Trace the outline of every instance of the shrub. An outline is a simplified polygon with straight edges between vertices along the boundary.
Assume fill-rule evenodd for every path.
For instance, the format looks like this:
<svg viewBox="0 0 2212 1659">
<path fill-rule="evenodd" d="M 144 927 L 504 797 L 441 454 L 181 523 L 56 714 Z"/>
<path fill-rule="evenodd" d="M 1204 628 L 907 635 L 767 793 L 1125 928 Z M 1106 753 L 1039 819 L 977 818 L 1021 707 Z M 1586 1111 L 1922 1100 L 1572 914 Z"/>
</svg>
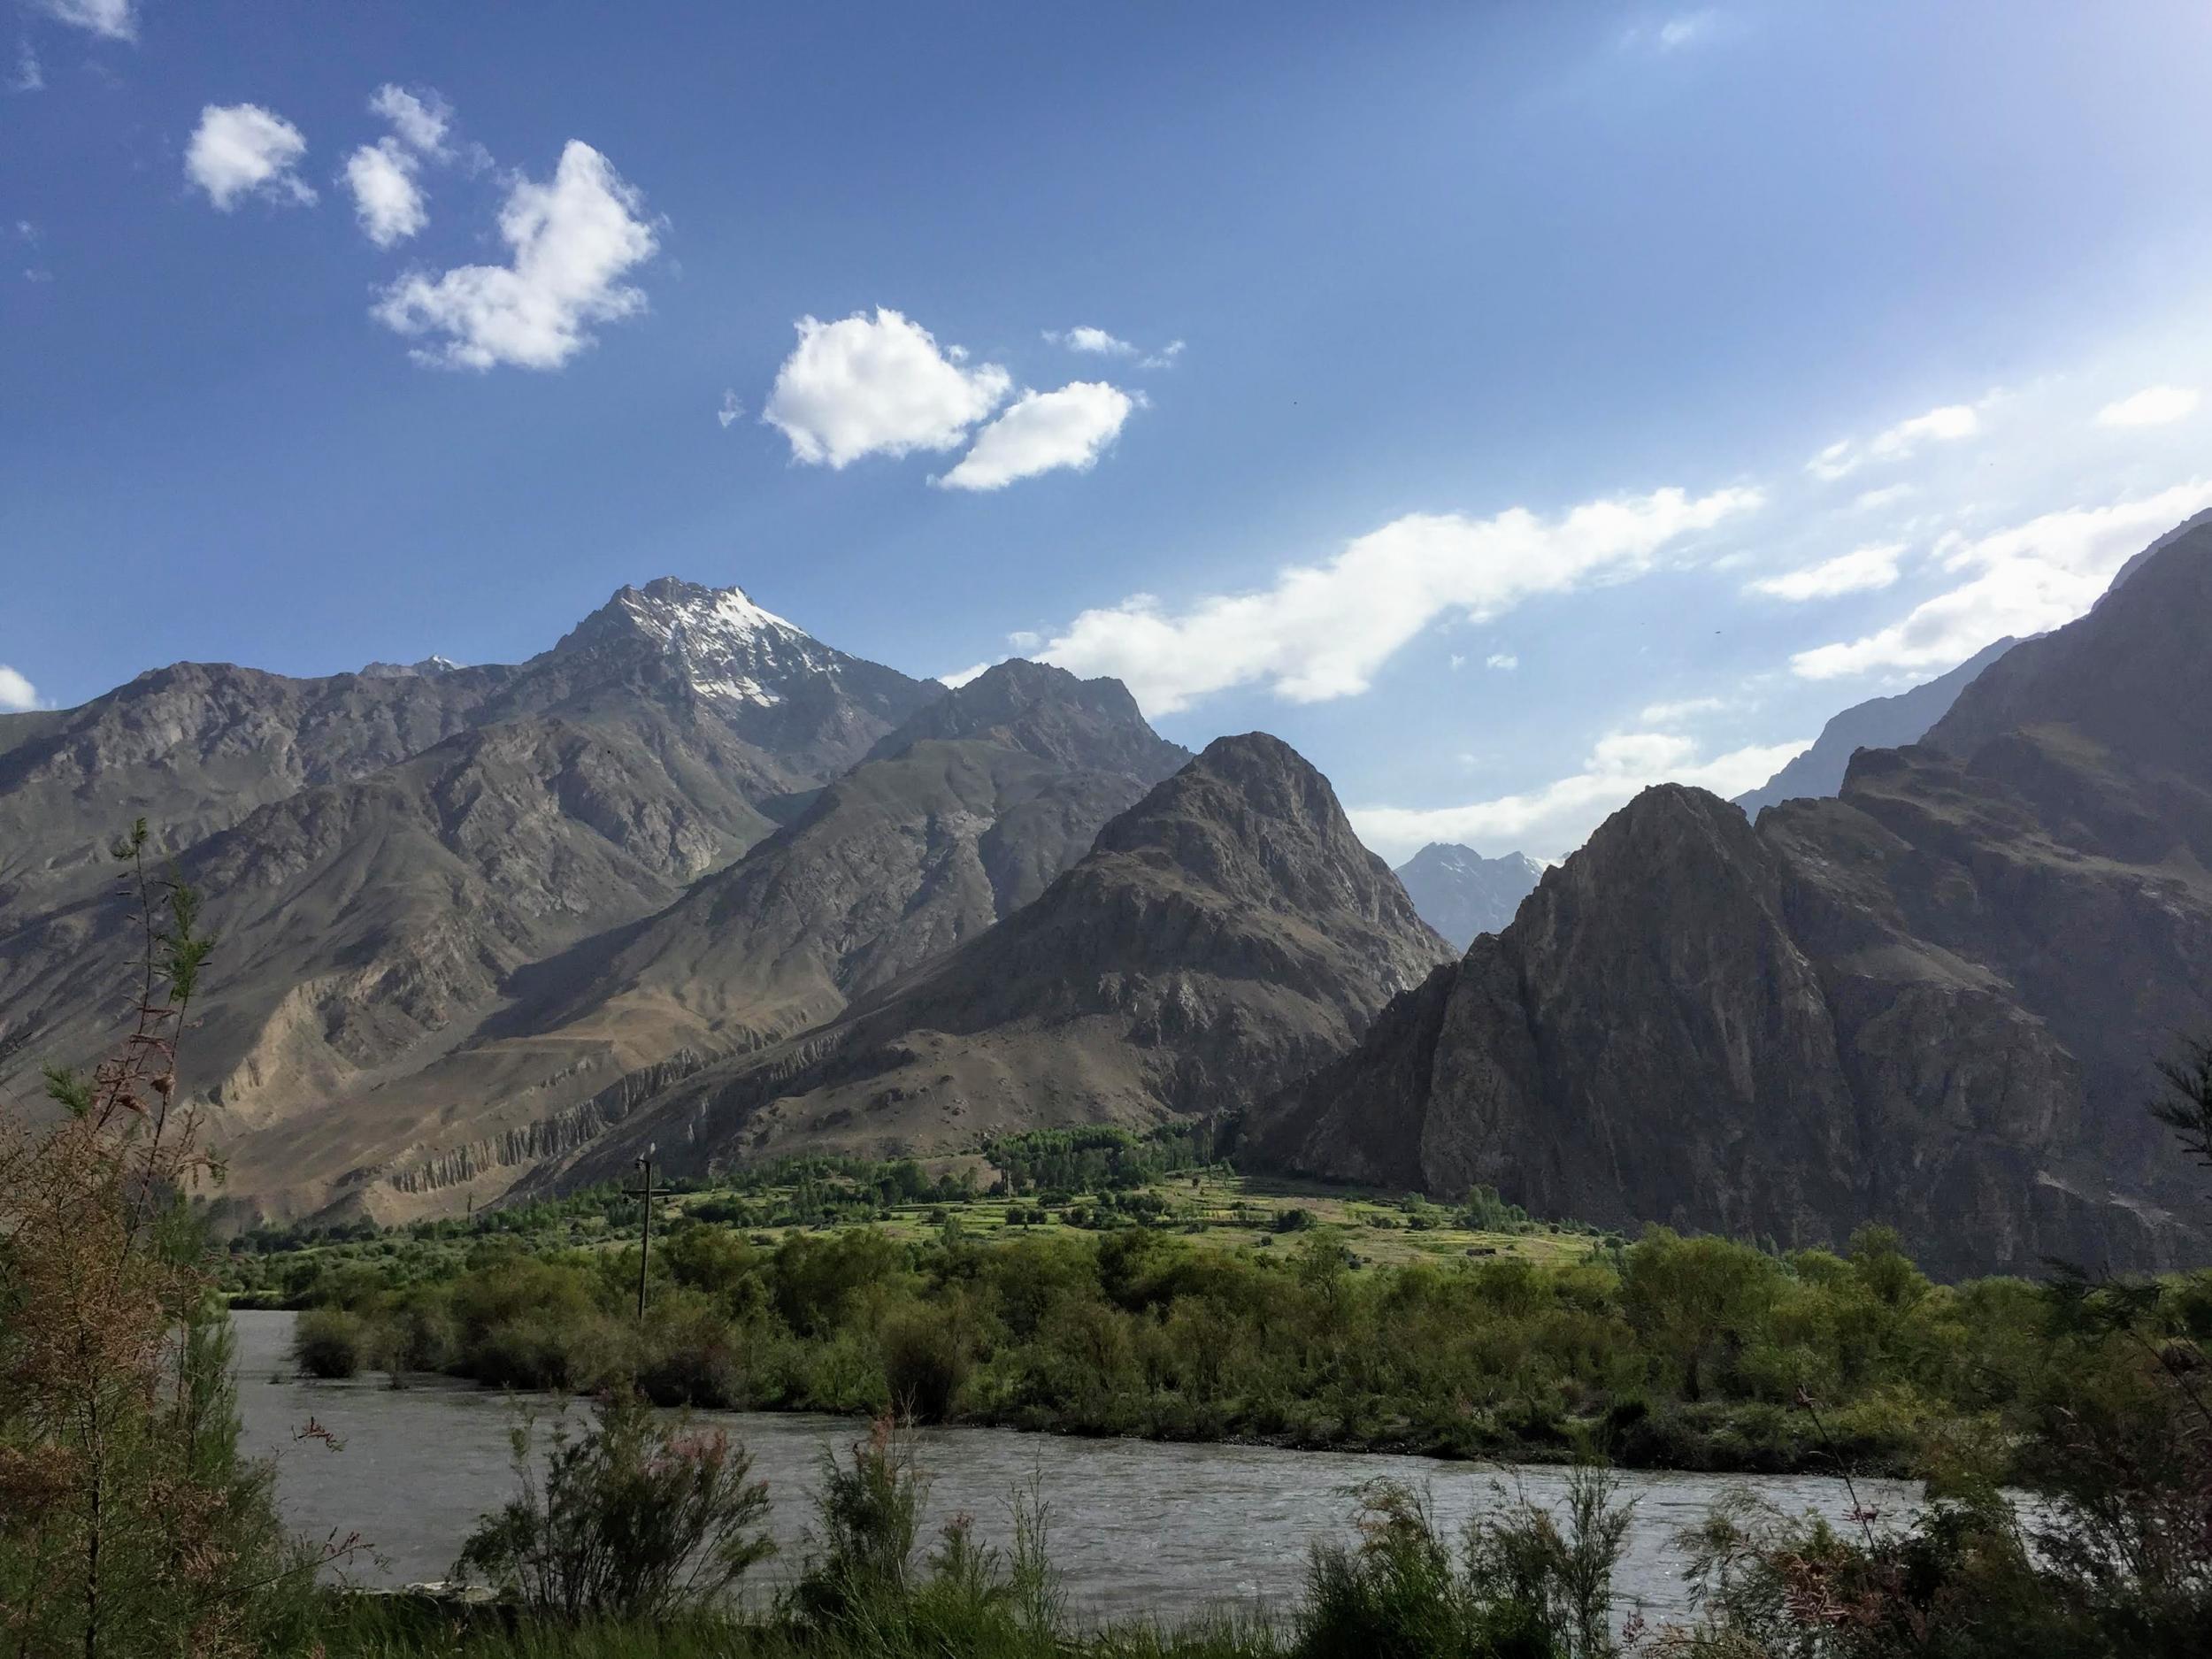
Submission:
<svg viewBox="0 0 2212 1659">
<path fill-rule="evenodd" d="M 315 1309 L 299 1316 L 292 1342 L 295 1364 L 305 1374 L 326 1380 L 354 1378 L 370 1361 L 372 1333 L 368 1321 L 357 1314 L 336 1309 Z"/>
<path fill-rule="evenodd" d="M 534 1422 L 526 1418 L 513 1435 L 514 1463 L 521 1492 L 472 1534 L 456 1567 L 457 1577 L 480 1576 L 515 1595 L 533 1613 L 573 1624 L 594 1618 L 657 1620 L 716 1601 L 774 1548 L 758 1527 L 769 1507 L 764 1483 L 750 1482 L 750 1458 L 720 1430 L 703 1432 L 657 1417 L 633 1393 L 618 1391 L 602 1397 L 588 1429 L 575 1434 L 557 1418 L 542 1478 L 538 1475 Z"/>
</svg>

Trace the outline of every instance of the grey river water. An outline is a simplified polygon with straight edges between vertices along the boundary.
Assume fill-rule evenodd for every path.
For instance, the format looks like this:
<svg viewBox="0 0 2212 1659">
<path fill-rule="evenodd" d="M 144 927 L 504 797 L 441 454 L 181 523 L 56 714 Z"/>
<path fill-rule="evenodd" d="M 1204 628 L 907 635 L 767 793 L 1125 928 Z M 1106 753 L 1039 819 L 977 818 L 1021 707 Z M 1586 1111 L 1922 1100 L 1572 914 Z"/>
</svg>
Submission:
<svg viewBox="0 0 2212 1659">
<path fill-rule="evenodd" d="M 1518 1481 L 1532 1499 L 1555 1502 L 1564 1488 L 1562 1471 L 1537 1466 L 1486 1466 L 1402 1456 L 1073 1438 L 951 1427 L 918 1435 L 919 1463 L 929 1479 L 932 1525 L 964 1510 L 987 1542 L 1007 1541 L 1009 1494 L 1035 1479 L 1049 1508 L 1051 1550 L 1076 1610 L 1090 1618 L 1180 1617 L 1225 1606 L 1285 1608 L 1297 1597 L 1310 1543 L 1350 1537 L 1348 1487 L 1386 1475 L 1427 1486 L 1438 1515 L 1452 1530 L 1496 1500 L 1495 1483 Z M 290 1379 L 290 1313 L 237 1313 L 244 1444 L 251 1454 L 276 1458 L 280 1502 L 291 1525 L 314 1539 L 357 1533 L 366 1548 L 345 1571 L 357 1582 L 386 1586 L 446 1578 L 465 1533 L 513 1490 L 509 1436 L 516 1406 L 499 1392 L 431 1378 L 395 1392 L 376 1377 L 334 1383 Z M 821 1449 L 848 1446 L 865 1427 L 853 1419 L 794 1414 L 699 1413 L 744 1442 L 773 1500 L 772 1529 L 783 1548 L 765 1580 L 789 1571 L 803 1548 Z M 1617 1591 L 1655 1623 L 1687 1609 L 1674 1534 L 1702 1516 L 1730 1478 L 1638 1472 L 1626 1478 L 1638 1503 Z M 1845 1519 L 1850 1502 L 1839 1479 L 1759 1476 L 1747 1481 L 1778 1507 Z M 1916 1502 L 1917 1488 L 1894 1481 L 1859 1480 L 1861 1499 L 1899 1515 Z M 298 1438 L 311 1420 L 334 1439 Z"/>
</svg>

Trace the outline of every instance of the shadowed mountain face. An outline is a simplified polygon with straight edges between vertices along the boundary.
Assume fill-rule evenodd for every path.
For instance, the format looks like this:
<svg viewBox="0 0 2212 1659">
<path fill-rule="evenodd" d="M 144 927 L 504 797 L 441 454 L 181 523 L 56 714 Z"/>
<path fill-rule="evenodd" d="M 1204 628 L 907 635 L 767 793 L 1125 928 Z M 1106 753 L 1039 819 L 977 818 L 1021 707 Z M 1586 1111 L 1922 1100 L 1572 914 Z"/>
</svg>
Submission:
<svg viewBox="0 0 2212 1659">
<path fill-rule="evenodd" d="M 1462 845 L 1431 842 L 1395 872 L 1423 920 L 1461 949 L 1480 933 L 1502 931 L 1542 875 L 1543 866 L 1519 851 L 1489 859 Z"/>
<path fill-rule="evenodd" d="M 679 1171 L 804 1146 L 884 1153 L 958 1147 L 995 1130 L 1085 1122 L 1154 1123 L 1172 1115 L 1231 1112 L 1351 1043 L 1394 994 L 1421 980 L 1450 949 L 1419 921 L 1392 873 L 1354 837 L 1325 780 L 1277 739 L 1254 734 L 1222 740 L 1100 831 L 1094 847 L 1035 900 L 979 937 L 804 1035 L 710 1067 L 652 1095 L 572 1159 L 540 1175 L 540 1184 L 588 1179 L 621 1166 L 649 1141 Z"/>
<path fill-rule="evenodd" d="M 1834 796 L 1839 793 L 1853 754 L 1861 748 L 1895 748 L 1918 742 L 1947 711 L 1969 685 L 2017 643 L 2008 637 L 1993 643 L 1964 663 L 1935 680 L 1895 695 L 1871 699 L 1839 713 L 1826 723 L 1816 741 L 1759 787 L 1735 798 L 1735 803 L 1755 819 L 1764 808 L 1788 799 Z"/>
<path fill-rule="evenodd" d="M 2207 1221 L 2180 1160 L 2146 1112 L 2158 1056 L 2212 1022 L 2212 671 L 2200 641 L 2212 614 L 2212 526 L 2197 526 L 2158 547 L 2086 618 L 2014 649 L 1972 683 L 1920 747 L 1861 751 L 1835 800 L 1790 800 L 1750 823 L 1714 796 L 1671 786 L 1645 792 L 1545 879 L 1510 926 L 1387 1010 L 1361 1048 L 1275 1097 L 1256 1117 L 1256 1146 L 1279 1165 L 1454 1193 L 1482 1181 L 1536 1209 L 1625 1225 L 1657 1220 L 1790 1243 L 1839 1242 L 1864 1220 L 1894 1223 L 1943 1271 L 2032 1270 L 2050 1256 L 2095 1266 L 2157 1266 L 2203 1256 Z"/>
</svg>

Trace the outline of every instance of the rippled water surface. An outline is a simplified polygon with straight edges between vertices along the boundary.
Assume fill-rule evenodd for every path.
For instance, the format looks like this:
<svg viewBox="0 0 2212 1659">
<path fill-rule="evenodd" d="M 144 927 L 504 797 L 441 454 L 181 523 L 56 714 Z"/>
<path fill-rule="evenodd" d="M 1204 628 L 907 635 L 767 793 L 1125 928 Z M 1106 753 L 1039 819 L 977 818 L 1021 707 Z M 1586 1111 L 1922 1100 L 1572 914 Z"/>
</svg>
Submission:
<svg viewBox="0 0 2212 1659">
<path fill-rule="evenodd" d="M 1049 1508 L 1052 1552 L 1077 1609 L 1093 1617 L 1181 1617 L 1225 1604 L 1283 1606 L 1296 1598 L 1310 1543 L 1349 1536 L 1348 1487 L 1385 1475 L 1426 1484 L 1440 1517 L 1453 1528 L 1496 1500 L 1496 1482 L 1519 1482 L 1538 1501 L 1556 1502 L 1564 1488 L 1562 1471 L 1546 1467 L 1471 1465 L 1411 1457 L 1080 1439 L 954 1427 L 920 1434 L 919 1460 L 930 1480 L 930 1526 L 964 1510 L 987 1541 L 1006 1541 L 1008 1494 L 1035 1479 Z M 434 1379 L 396 1392 L 371 1377 L 337 1384 L 289 1379 L 290 1313 L 238 1313 L 242 1423 L 249 1451 L 277 1458 L 279 1498 L 292 1525 L 316 1538 L 358 1534 L 365 1546 L 349 1575 L 369 1585 L 443 1578 L 475 1518 L 511 1494 L 512 1402 L 496 1392 Z M 701 1413 L 743 1440 L 771 1491 L 781 1571 L 789 1571 L 803 1546 L 823 1448 L 843 1448 L 864 1427 L 851 1419 L 786 1414 Z M 1680 1614 L 1686 1606 L 1674 1534 L 1702 1516 L 1728 1478 L 1643 1472 L 1626 1477 L 1639 1503 L 1617 1590 L 1655 1618 Z M 1844 1519 L 1851 1504 L 1838 1479 L 1763 1476 L 1748 1481 L 1773 1503 Z M 1858 1481 L 1861 1499 L 1901 1511 L 1916 1500 L 1916 1489 L 1899 1482 Z M 311 1423 L 329 1432 L 337 1446 L 303 1432 Z"/>
</svg>

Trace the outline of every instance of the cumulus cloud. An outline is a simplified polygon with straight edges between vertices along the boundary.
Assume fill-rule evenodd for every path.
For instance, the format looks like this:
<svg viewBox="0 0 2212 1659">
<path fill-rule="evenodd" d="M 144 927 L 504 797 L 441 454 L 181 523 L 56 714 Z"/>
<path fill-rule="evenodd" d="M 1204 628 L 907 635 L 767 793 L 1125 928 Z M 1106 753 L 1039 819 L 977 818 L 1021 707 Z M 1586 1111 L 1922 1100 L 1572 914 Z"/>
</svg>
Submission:
<svg viewBox="0 0 2212 1659">
<path fill-rule="evenodd" d="M 1517 670 L 1520 662 L 1517 655 L 1507 653 L 1493 653 L 1485 659 L 1485 667 L 1494 671 L 1511 672 Z"/>
<path fill-rule="evenodd" d="M 1046 330 L 1043 337 L 1048 342 L 1063 345 L 1071 350 L 1100 355 L 1134 356 L 1139 349 L 1130 342 L 1117 337 L 1106 330 L 1088 326 L 1079 326 L 1064 331 Z"/>
<path fill-rule="evenodd" d="M 1550 521 L 1519 507 L 1479 520 L 1455 514 L 1410 514 L 1356 539 L 1324 564 L 1287 567 L 1258 591 L 1205 597 L 1177 613 L 1148 594 L 1079 615 L 1041 656 L 1083 676 L 1110 674 L 1124 680 L 1148 712 L 1168 713 L 1229 687 L 1261 681 L 1292 702 L 1316 702 L 1363 692 L 1383 663 L 1440 616 L 1455 611 L 1478 622 L 1494 618 L 1534 596 L 1640 574 L 1666 546 L 1750 510 L 1762 499 L 1756 489 L 1732 487 L 1694 497 L 1678 488 L 1587 503 Z"/>
<path fill-rule="evenodd" d="M 1905 550 L 1901 543 L 1860 548 L 1814 565 L 1747 583 L 1747 592 L 1800 603 L 1884 588 L 1899 580 L 1899 559 Z"/>
<path fill-rule="evenodd" d="M 22 711 L 41 706 L 38 695 L 31 681 L 18 671 L 4 664 L 0 664 L 0 711 Z"/>
<path fill-rule="evenodd" d="M 657 245 L 639 192 L 622 180 L 604 156 L 580 140 L 567 142 L 550 183 L 517 180 L 500 214 L 500 233 L 513 252 L 509 265 L 463 265 L 434 277 L 412 272 L 386 291 L 372 315 L 403 335 L 445 337 L 415 353 L 419 361 L 483 371 L 502 365 L 543 369 L 559 367 L 592 342 L 591 325 L 626 319 L 646 309 L 645 295 L 621 279 L 656 252 Z"/>
<path fill-rule="evenodd" d="M 1955 442 L 1978 435 L 1981 428 L 1978 413 L 1971 404 L 1956 404 L 1939 407 L 1895 425 L 1863 443 L 1854 439 L 1843 439 L 1824 448 L 1808 465 L 1808 472 L 1824 480 L 1839 480 L 1869 464 L 1904 460 L 1930 442 Z"/>
<path fill-rule="evenodd" d="M 733 389 L 726 388 L 720 407 L 717 411 L 717 418 L 721 427 L 726 430 L 743 414 L 742 405 Z"/>
<path fill-rule="evenodd" d="M 387 82 L 371 98 L 370 110 L 391 124 L 399 141 L 415 151 L 434 158 L 442 158 L 447 153 L 446 142 L 451 120 L 451 109 L 434 89 L 426 88 L 419 94 Z"/>
<path fill-rule="evenodd" d="M 1916 606 L 1903 619 L 1870 634 L 1798 653 L 1791 660 L 1797 675 L 1819 680 L 1881 669 L 1947 669 L 2001 637 L 2027 635 L 2061 626 L 2089 610 L 2128 557 L 2177 523 L 2212 503 L 2212 483 L 2193 482 L 2132 500 L 2047 513 L 2015 527 L 1972 539 L 1955 534 L 1939 541 L 1933 552 L 1941 568 L 1966 579 L 1960 585 Z"/>
<path fill-rule="evenodd" d="M 398 141 L 388 137 L 373 144 L 358 147 L 348 159 L 343 178 L 354 197 L 357 215 L 365 235 L 379 248 L 388 248 L 419 232 L 427 222 L 425 197 L 416 180 L 418 161 Z"/>
<path fill-rule="evenodd" d="M 865 456 L 949 450 L 1006 398 L 1012 381 L 1004 369 L 990 364 L 966 368 L 964 349 L 956 346 L 941 349 L 931 333 L 896 311 L 878 307 L 872 318 L 862 312 L 829 324 L 807 315 L 797 321 L 798 344 L 779 371 L 762 418 L 786 434 L 796 460 L 840 469 Z"/>
<path fill-rule="evenodd" d="M 1650 784 L 1674 782 L 1703 787 L 1726 798 L 1763 782 L 1811 741 L 1747 747 L 1702 759 L 1693 739 L 1664 732 L 1632 732 L 1609 733 L 1597 741 L 1580 771 L 1529 791 L 1450 807 L 1414 809 L 1378 806 L 1353 809 L 1348 815 L 1363 841 L 1388 859 L 1402 856 L 1432 841 L 1454 841 L 1499 852 L 1525 847 L 1541 857 L 1555 859 L 1580 845 L 1597 825 Z"/>
<path fill-rule="evenodd" d="M 107 38 L 124 41 L 135 41 L 138 27 L 135 0 L 35 0 L 35 8 L 51 18 Z"/>
<path fill-rule="evenodd" d="M 2124 428 L 2165 425 L 2185 418 L 2198 408 L 2201 395 L 2194 388 L 2157 384 L 2101 407 L 2095 419 L 2099 426 Z"/>
<path fill-rule="evenodd" d="M 188 178 L 203 189 L 218 210 L 230 211 L 243 196 L 253 195 L 280 204 L 312 204 L 318 195 L 294 170 L 307 149 L 304 138 L 293 124 L 257 105 L 244 104 L 229 106 L 206 105 L 188 148 L 185 165 Z"/>
<path fill-rule="evenodd" d="M 1108 383 L 1078 381 L 1045 394 L 1028 390 L 979 433 L 970 450 L 948 473 L 932 481 L 943 488 L 980 491 L 1000 489 L 1011 482 L 1056 469 L 1088 470 L 1119 432 L 1140 400 Z"/>
<path fill-rule="evenodd" d="M 938 681 L 950 688 L 956 689 L 981 676 L 994 664 L 988 663 L 978 663 L 964 669 L 937 676 Z"/>
</svg>

